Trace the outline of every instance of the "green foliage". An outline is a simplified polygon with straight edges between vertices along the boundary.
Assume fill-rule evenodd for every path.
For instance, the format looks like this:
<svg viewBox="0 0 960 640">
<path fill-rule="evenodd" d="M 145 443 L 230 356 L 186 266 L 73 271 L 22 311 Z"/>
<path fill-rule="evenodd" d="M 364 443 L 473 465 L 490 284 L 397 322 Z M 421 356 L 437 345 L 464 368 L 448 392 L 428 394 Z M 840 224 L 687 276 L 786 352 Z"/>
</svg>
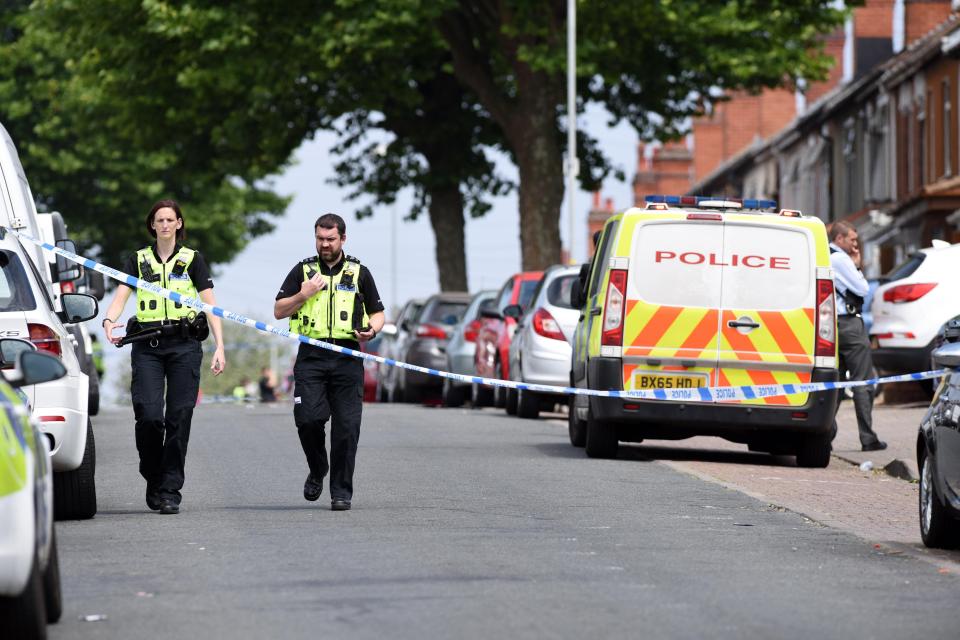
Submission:
<svg viewBox="0 0 960 640">
<path fill-rule="evenodd" d="M 223 373 L 215 377 L 210 370 L 211 359 L 215 345 L 212 337 L 204 342 L 204 363 L 201 368 L 201 376 L 200 389 L 207 398 L 218 395 L 230 396 L 233 388 L 246 379 L 256 382 L 260 378 L 262 367 L 271 366 L 274 359 L 278 364 L 278 370 L 274 370 L 278 383 L 292 365 L 297 346 L 293 342 L 271 334 L 266 334 L 249 327 L 224 321 L 224 339 L 227 367 Z"/>
</svg>

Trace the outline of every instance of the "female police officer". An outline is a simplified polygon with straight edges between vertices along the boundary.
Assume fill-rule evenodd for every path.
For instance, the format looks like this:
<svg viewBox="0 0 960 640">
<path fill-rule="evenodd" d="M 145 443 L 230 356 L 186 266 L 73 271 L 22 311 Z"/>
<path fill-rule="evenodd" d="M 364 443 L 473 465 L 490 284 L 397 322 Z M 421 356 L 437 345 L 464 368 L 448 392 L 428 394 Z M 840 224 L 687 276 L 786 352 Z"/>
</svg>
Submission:
<svg viewBox="0 0 960 640">
<path fill-rule="evenodd" d="M 147 480 L 146 501 L 149 508 L 164 514 L 178 514 L 184 477 L 184 466 L 193 409 L 197 401 L 202 353 L 200 340 L 191 330 L 196 313 L 193 309 L 142 289 L 137 289 L 137 319 L 140 330 L 150 331 L 153 339 L 134 343 L 131 356 L 132 376 L 131 390 L 136 422 L 135 437 L 140 459 L 140 473 Z M 198 297 L 209 305 L 215 305 L 212 279 L 202 254 L 179 243 L 185 238 L 185 222 L 179 206 L 174 200 L 161 200 L 152 207 L 146 218 L 146 227 L 157 242 L 140 250 L 126 262 L 124 271 L 187 297 Z M 122 340 L 112 334 L 133 288 L 125 284 L 117 289 L 103 323 L 107 339 L 116 345 Z M 217 345 L 211 368 L 216 376 L 224 370 L 225 360 L 220 319 L 212 314 L 206 314 Z M 166 411 L 164 411 L 164 385 L 166 381 Z"/>
</svg>

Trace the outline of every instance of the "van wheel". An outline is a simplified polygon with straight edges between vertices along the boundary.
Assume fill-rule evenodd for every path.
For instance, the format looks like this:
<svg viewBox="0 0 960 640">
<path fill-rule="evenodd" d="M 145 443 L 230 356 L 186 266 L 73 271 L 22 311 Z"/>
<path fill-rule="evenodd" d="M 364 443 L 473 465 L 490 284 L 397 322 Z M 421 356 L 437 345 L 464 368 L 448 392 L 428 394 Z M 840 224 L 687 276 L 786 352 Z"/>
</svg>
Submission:
<svg viewBox="0 0 960 640">
<path fill-rule="evenodd" d="M 463 405 L 465 401 L 465 392 L 463 387 L 455 385 L 450 379 L 444 379 L 441 397 L 443 407 L 459 407 Z"/>
<path fill-rule="evenodd" d="M 575 399 L 577 396 L 571 395 L 569 399 L 568 412 L 568 432 L 571 445 L 575 447 L 584 447 L 586 442 L 586 421 L 580 419 L 576 417 Z"/>
<path fill-rule="evenodd" d="M 88 418 L 86 444 L 81 466 L 75 470 L 66 472 L 54 472 L 54 512 L 56 520 L 81 519 L 90 519 L 96 514 L 97 508 L 95 485 L 95 464 L 96 460 L 94 435 L 92 425 Z"/>
<path fill-rule="evenodd" d="M 473 408 L 479 408 L 492 406 L 494 397 L 493 391 L 489 386 L 473 383 L 471 386 L 471 403 Z"/>
<path fill-rule="evenodd" d="M 606 424 L 596 419 L 588 412 L 588 419 L 586 423 L 586 432 L 585 449 L 588 456 L 592 458 L 617 458 L 618 450 L 619 443 L 616 429 L 613 425 Z"/>
<path fill-rule="evenodd" d="M 3 620 L 4 637 L 16 638 L 26 640 L 38 640 L 47 638 L 46 630 L 47 616 L 45 609 L 43 586 L 43 581 L 39 571 L 37 554 L 35 552 L 28 581 L 20 595 L 12 597 L 0 596 L 0 620 Z"/>
<path fill-rule="evenodd" d="M 506 395 L 505 408 L 507 415 L 517 415 L 517 411 L 519 398 L 519 391 L 514 388 L 509 388 L 504 390 Z"/>
<path fill-rule="evenodd" d="M 921 537 L 925 547 L 952 549 L 960 547 L 960 521 L 954 520 L 943 506 L 936 491 L 934 479 L 934 463 L 925 449 L 922 454 L 919 497 L 919 513 Z"/>
<path fill-rule="evenodd" d="M 799 448 L 796 454 L 796 462 L 799 467 L 810 468 L 826 468 L 829 463 L 831 455 L 831 434 L 809 436 L 801 440 Z"/>
<path fill-rule="evenodd" d="M 528 419 L 538 419 L 540 411 L 540 399 L 536 393 L 528 390 L 518 390 L 517 417 Z"/>
<path fill-rule="evenodd" d="M 56 533 L 55 527 L 51 527 L 51 538 L 48 562 L 42 578 L 46 613 L 46 622 L 50 624 L 58 622 L 62 614 L 62 597 Z"/>
</svg>

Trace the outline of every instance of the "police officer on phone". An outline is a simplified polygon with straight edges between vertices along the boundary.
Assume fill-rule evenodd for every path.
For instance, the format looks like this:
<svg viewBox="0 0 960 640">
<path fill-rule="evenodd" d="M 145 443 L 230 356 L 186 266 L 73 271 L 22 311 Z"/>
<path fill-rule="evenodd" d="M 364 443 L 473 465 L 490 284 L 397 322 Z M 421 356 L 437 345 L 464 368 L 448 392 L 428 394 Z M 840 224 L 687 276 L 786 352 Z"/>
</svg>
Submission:
<svg viewBox="0 0 960 640">
<path fill-rule="evenodd" d="M 849 371 L 849 380 L 867 380 L 874 376 L 870 343 L 861 314 L 865 298 L 869 292 L 869 285 L 860 269 L 861 263 L 857 231 L 849 223 L 838 221 L 832 225 L 829 236 L 831 265 L 834 273 L 838 327 L 839 366 L 841 381 Z M 860 440 L 863 451 L 884 450 L 888 445 L 879 439 L 872 426 L 873 389 L 864 386 L 852 389 Z M 833 432 L 835 438 L 838 426 L 834 419 Z"/>
<path fill-rule="evenodd" d="M 350 510 L 353 493 L 353 475 L 361 421 L 363 386 L 363 363 L 359 358 L 307 344 L 300 343 L 294 369 L 294 419 L 309 469 L 303 490 L 304 499 L 315 502 L 322 493 L 322 482 L 329 470 L 331 509 L 337 511 Z M 371 340 L 381 330 L 385 319 L 382 304 L 372 275 L 357 259 L 344 253 L 342 247 L 346 240 L 344 219 L 335 214 L 327 213 L 318 218 L 314 226 L 317 253 L 297 263 L 286 277 L 276 298 L 274 311 L 276 319 L 289 318 L 292 332 L 359 351 L 359 342 Z M 325 424 L 331 418 L 331 439 L 329 463 L 325 443 Z"/>
</svg>

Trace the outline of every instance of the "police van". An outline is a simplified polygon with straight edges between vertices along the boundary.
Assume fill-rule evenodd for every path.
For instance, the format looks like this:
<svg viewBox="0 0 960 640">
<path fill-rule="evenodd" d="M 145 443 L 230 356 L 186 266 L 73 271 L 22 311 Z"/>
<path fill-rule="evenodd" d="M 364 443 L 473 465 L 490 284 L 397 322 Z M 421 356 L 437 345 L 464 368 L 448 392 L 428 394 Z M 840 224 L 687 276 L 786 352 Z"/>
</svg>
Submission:
<svg viewBox="0 0 960 640">
<path fill-rule="evenodd" d="M 28 386 L 23 388 L 52 452 L 51 463 L 54 473 L 54 505 L 57 519 L 83 519 L 93 517 L 96 511 L 94 436 L 88 410 L 89 379 L 82 371 L 74 347 L 74 339 L 66 326 L 89 320 L 97 315 L 97 302 L 93 296 L 75 293 L 59 293 L 54 287 L 48 264 L 41 247 L 19 239 L 11 233 L 2 233 L 0 240 L 0 337 L 27 339 L 39 350 L 60 357 L 68 374 L 56 381 L 39 386 Z M 0 225 L 40 239 L 41 231 L 31 190 L 12 140 L 4 127 L 0 124 Z"/>
<path fill-rule="evenodd" d="M 674 389 L 837 381 L 836 316 L 827 236 L 822 221 L 793 210 L 776 210 L 776 202 L 695 196 L 648 196 L 646 205 L 612 216 L 604 226 L 592 263 L 585 265 L 570 297 L 582 313 L 575 333 L 570 377 L 572 387 L 602 390 Z M 569 430 L 572 445 L 585 447 L 589 457 L 616 457 L 620 441 L 686 438 L 697 435 L 712 435 L 748 445 L 751 450 L 796 456 L 799 466 L 824 467 L 829 463 L 837 391 L 735 400 L 707 401 L 669 401 L 571 395 Z"/>
</svg>

